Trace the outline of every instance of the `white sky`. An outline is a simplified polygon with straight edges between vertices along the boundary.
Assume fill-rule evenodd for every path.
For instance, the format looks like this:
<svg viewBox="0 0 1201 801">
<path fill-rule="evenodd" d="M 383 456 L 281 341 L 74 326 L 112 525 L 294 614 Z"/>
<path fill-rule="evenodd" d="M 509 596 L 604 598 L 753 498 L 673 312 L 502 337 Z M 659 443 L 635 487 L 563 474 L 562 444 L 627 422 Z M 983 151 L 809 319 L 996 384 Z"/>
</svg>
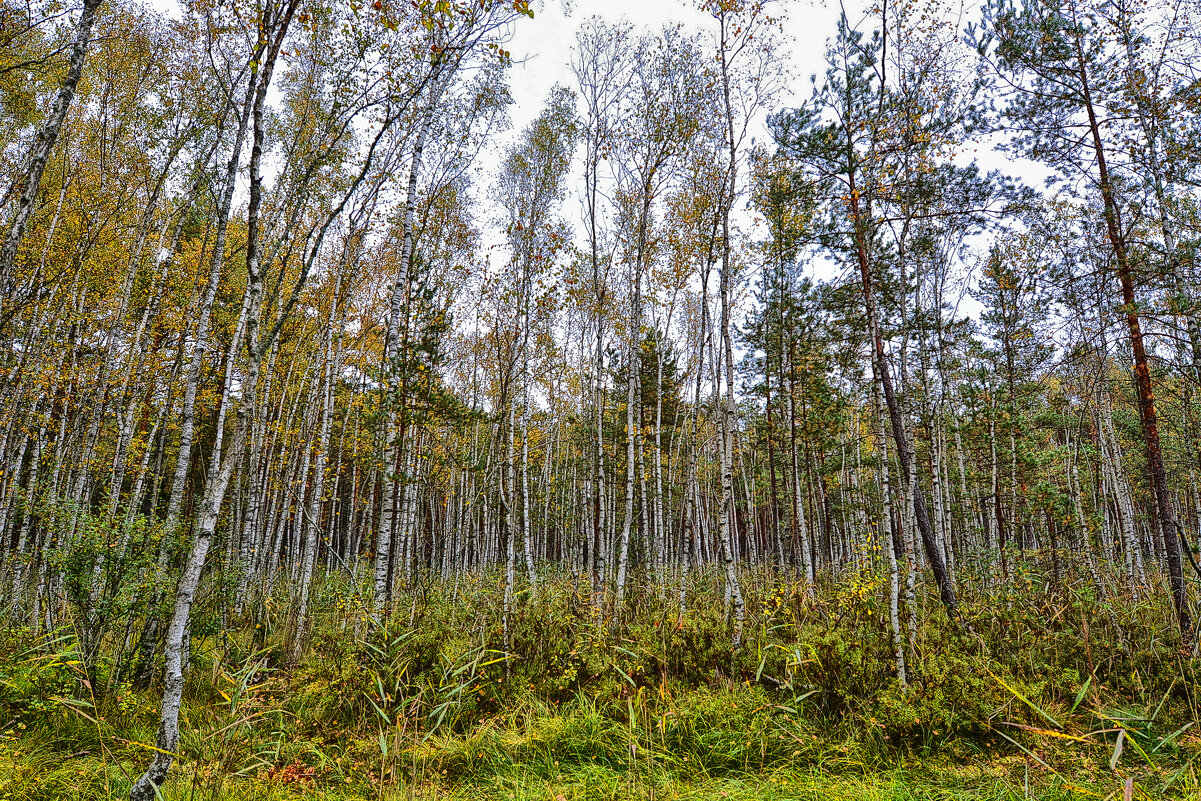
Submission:
<svg viewBox="0 0 1201 801">
<path fill-rule="evenodd" d="M 696 10 L 688 0 L 542 0 L 535 4 L 535 18 L 519 20 L 510 48 L 516 62 L 510 76 L 515 104 L 513 118 L 516 129 L 535 115 L 551 86 L 557 81 L 571 86 L 572 80 L 567 68 L 577 27 L 587 17 L 596 16 L 612 21 L 626 19 L 637 28 L 654 31 L 666 24 L 683 23 L 689 30 L 714 30 L 713 18 Z M 833 34 L 839 5 L 812 0 L 781 0 L 778 10 L 784 12 L 786 53 L 793 72 L 794 102 L 808 95 L 809 74 L 824 72 L 824 41 Z M 849 9 L 861 6 L 859 0 L 851 0 Z M 781 98 L 786 106 L 790 99 Z"/>
<path fill-rule="evenodd" d="M 682 24 L 686 31 L 716 36 L 716 23 L 710 15 L 696 9 L 693 0 L 535 0 L 533 19 L 519 18 L 507 47 L 514 61 L 509 76 L 513 104 L 509 110 L 512 129 L 492 151 L 484 154 L 478 172 L 482 182 L 476 189 L 482 199 L 487 199 L 494 170 L 505 147 L 541 110 L 551 88 L 558 82 L 574 89 L 575 80 L 569 68 L 577 29 L 586 19 L 596 16 L 611 22 L 626 20 L 634 26 L 635 33 L 659 31 L 664 25 Z M 791 77 L 772 109 L 765 109 L 750 133 L 752 141 L 761 142 L 767 140 L 766 115 L 775 109 L 799 105 L 812 91 L 810 76 L 825 72 L 825 43 L 834 33 L 839 10 L 838 0 L 778 0 L 770 12 L 783 20 L 781 63 Z M 568 196 L 560 212 L 564 218 L 572 223 L 579 221 L 582 203 L 575 188 L 579 181 L 569 182 Z M 490 250 L 505 248 L 498 232 L 487 230 L 486 211 L 479 221 L 485 228 L 485 241 Z M 848 14 L 860 6 L 864 0 L 848 0 Z M 745 226 L 751 222 L 749 213 L 739 213 L 740 223 Z M 828 278 L 833 270 L 820 270 Z"/>
</svg>

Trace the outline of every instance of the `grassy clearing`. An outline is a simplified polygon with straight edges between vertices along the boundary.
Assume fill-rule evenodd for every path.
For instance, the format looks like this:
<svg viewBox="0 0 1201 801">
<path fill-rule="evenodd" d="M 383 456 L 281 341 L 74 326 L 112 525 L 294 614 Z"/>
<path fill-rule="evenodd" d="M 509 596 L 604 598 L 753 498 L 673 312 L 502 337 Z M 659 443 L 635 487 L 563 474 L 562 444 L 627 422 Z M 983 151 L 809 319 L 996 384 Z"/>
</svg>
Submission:
<svg viewBox="0 0 1201 801">
<path fill-rule="evenodd" d="M 166 799 L 359 799 L 539 799 L 805 799 L 814 798 L 859 800 L 1073 798 L 1104 797 L 1122 786 L 1114 778 L 1059 776 L 1021 757 L 1000 753 L 966 765 L 943 758 L 898 760 L 896 768 L 864 769 L 835 746 L 826 766 L 800 759 L 763 766 L 750 761 L 744 769 L 727 765 L 715 770 L 697 755 L 628 751 L 615 728 L 583 710 L 536 718 L 517 728 L 492 720 L 471 734 L 412 743 L 398 759 L 370 763 L 338 757 L 371 750 L 366 743 L 289 742 L 285 750 L 292 761 L 255 765 L 264 754 L 243 751 L 232 771 L 223 763 L 221 751 L 192 738 L 183 749 L 189 756 L 162 796 Z M 27 736 L 0 758 L 0 799 L 73 799 L 123 798 L 139 761 L 136 747 L 95 751 L 85 747 L 65 755 L 61 745 L 38 734 Z M 721 725 L 699 732 L 710 749 L 746 750 L 738 732 Z M 1195 774 L 1178 783 L 1177 791 L 1158 791 L 1143 778 L 1140 797 L 1190 797 L 1197 787 Z"/>
<path fill-rule="evenodd" d="M 980 596 L 964 603 L 972 632 L 951 627 L 931 602 L 913 643 L 910 686 L 900 687 L 891 670 L 887 629 L 868 594 L 811 601 L 786 584 L 748 581 L 756 616 L 743 651 L 732 655 L 721 610 L 698 607 L 681 621 L 651 594 L 633 599 L 627 621 L 600 625 L 567 583 L 547 584 L 514 620 L 511 653 L 502 653 L 491 595 L 497 588 L 484 581 L 429 589 L 390 626 L 373 631 L 354 619 L 353 588 L 328 581 L 321 589 L 321 621 L 309 655 L 298 664 L 288 662 L 286 617 L 239 620 L 195 640 L 179 759 L 164 799 L 466 799 L 928 799 L 1121 798 L 1128 778 L 1135 798 L 1201 798 L 1196 666 L 1163 640 L 1164 610 L 1064 597 L 1052 604 Z M 0 799 L 121 799 L 148 758 L 156 726 L 155 690 L 136 691 L 122 679 L 116 658 L 84 667 L 69 632 L 43 637 L 14 627 L 0 632 Z"/>
</svg>

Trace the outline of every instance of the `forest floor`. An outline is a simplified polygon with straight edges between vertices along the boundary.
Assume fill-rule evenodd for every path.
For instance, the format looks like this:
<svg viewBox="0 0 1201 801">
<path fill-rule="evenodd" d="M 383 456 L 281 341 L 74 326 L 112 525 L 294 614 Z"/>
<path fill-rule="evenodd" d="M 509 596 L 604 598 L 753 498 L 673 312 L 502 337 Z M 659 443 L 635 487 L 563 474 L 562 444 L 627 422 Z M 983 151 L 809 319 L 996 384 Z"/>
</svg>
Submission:
<svg viewBox="0 0 1201 801">
<path fill-rule="evenodd" d="M 404 743 L 399 760 L 382 759 L 378 742 L 347 740 L 340 743 L 283 730 L 256 742 L 233 745 L 209 730 L 189 736 L 181 750 L 186 756 L 161 794 L 166 801 L 325 799 L 332 801 L 435 799 L 545 801 L 596 799 L 672 799 L 904 801 L 911 799 L 1042 799 L 1123 798 L 1123 773 L 1138 778 L 1131 786 L 1134 798 L 1201 798 L 1195 769 L 1171 763 L 1114 772 L 1091 748 L 1059 749 L 1052 758 L 1041 749 L 1028 755 L 1012 747 L 970 756 L 910 755 L 866 761 L 845 744 L 815 741 L 807 746 L 805 758 L 731 767 L 723 753 L 707 764 L 703 754 L 637 753 L 636 745 L 625 753 L 605 752 L 617 738 L 590 739 L 576 731 L 577 741 L 569 745 L 556 738 L 563 730 L 598 723 L 569 714 L 540 719 L 531 727 L 513 728 L 500 721 L 487 721 L 469 736 Z M 132 777 L 143 767 L 150 751 L 118 733 L 87 735 L 68 726 L 53 732 L 43 728 L 0 741 L 0 799 L 125 799 Z M 747 751 L 737 731 L 716 727 L 707 733 L 708 747 L 728 753 Z M 146 730 L 122 733 L 152 739 Z"/>
<path fill-rule="evenodd" d="M 194 620 L 193 653 L 177 761 L 161 796 L 168 801 L 482 799 L 558 801 L 577 799 L 946 799 L 1201 799 L 1201 736 L 1197 724 L 1198 665 L 1171 645 L 1168 610 L 1066 595 L 1047 601 L 968 597 L 963 606 L 971 634 L 949 624 L 929 597 L 908 651 L 909 683 L 897 682 L 889 629 L 870 593 L 815 601 L 786 585 L 747 582 L 753 615 L 740 651 L 729 650 L 729 626 L 720 609 L 694 609 L 681 619 L 650 597 L 633 599 L 626 622 L 599 624 L 566 586 L 544 588 L 512 620 L 506 650 L 488 585 L 427 590 L 386 628 L 356 627 L 351 596 L 330 582 L 321 590 L 319 619 L 304 658 L 288 657 L 289 625 L 273 601 L 235 625 L 202 615 Z M 117 655 L 85 667 L 71 629 L 45 634 L 0 626 L 0 800 L 121 799 L 154 752 L 158 688 L 136 689 Z"/>
<path fill-rule="evenodd" d="M 162 790 L 164 801 L 227 799 L 231 801 L 290 801 L 294 799 L 416 801 L 511 799 L 515 801 L 567 801 L 605 799 L 772 801 L 819 799 L 834 801 L 943 801 L 1041 799 L 1123 798 L 1122 784 L 1078 779 L 1078 784 L 1049 774 L 1021 759 L 1003 758 L 970 765 L 928 764 L 871 773 L 839 773 L 803 766 L 717 777 L 681 777 L 650 770 L 638 775 L 597 765 L 575 766 L 550 779 L 528 765 L 510 764 L 491 776 L 470 777 L 456 782 L 425 780 L 381 783 L 377 781 L 348 779 L 345 786 L 329 786 L 323 781 L 282 777 L 264 779 L 204 776 L 188 766 Z M 130 784 L 119 769 L 89 756 L 59 755 L 52 769 L 46 770 L 45 755 L 31 760 L 16 754 L 0 755 L 0 799 L 124 799 Z M 1139 788 L 1133 798 L 1199 798 L 1195 790 L 1165 793 Z M 36 779 L 29 775 L 33 769 L 42 772 Z"/>
</svg>

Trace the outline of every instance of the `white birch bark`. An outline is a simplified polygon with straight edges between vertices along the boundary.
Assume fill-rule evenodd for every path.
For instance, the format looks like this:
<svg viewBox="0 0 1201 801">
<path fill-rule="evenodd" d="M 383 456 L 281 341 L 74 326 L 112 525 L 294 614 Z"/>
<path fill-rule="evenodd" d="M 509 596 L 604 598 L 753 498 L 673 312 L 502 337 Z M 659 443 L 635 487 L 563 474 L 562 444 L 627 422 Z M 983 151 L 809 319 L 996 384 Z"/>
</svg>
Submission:
<svg viewBox="0 0 1201 801">
<path fill-rule="evenodd" d="M 410 289 L 416 236 L 416 218 L 419 182 L 427 141 L 443 96 L 454 74 L 458 61 L 454 61 L 437 69 L 432 78 L 429 96 L 421 112 L 410 159 L 402 226 L 398 273 L 391 294 L 383 368 L 387 395 L 383 429 L 383 468 L 380 512 L 377 526 L 373 565 L 373 610 L 376 615 L 382 615 L 389 596 L 388 582 L 393 535 L 395 526 L 396 483 L 405 481 L 406 477 L 396 475 L 400 430 L 396 405 L 404 403 L 401 377 L 396 374 L 396 367 L 403 345 L 403 334 Z"/>
<path fill-rule="evenodd" d="M 305 546 L 298 595 L 297 622 L 293 645 L 292 658 L 297 659 L 302 652 L 308 629 L 309 593 L 321 536 L 322 507 L 325 500 L 325 486 L 330 439 L 332 427 L 334 366 L 339 348 L 335 342 L 340 339 L 335 332 L 342 330 L 337 316 L 340 288 L 340 279 L 335 281 L 329 317 L 327 321 L 320 387 L 321 403 L 321 414 L 309 505 L 304 526 L 304 538 Z"/>
<path fill-rule="evenodd" d="M 800 474 L 800 465 L 796 439 L 796 392 L 793 360 L 789 355 L 789 377 L 788 408 L 790 432 L 790 460 L 794 524 L 801 555 L 801 559 L 806 595 L 813 597 L 815 579 L 814 562 L 811 546 L 810 536 L 804 508 L 804 499 Z"/>
<path fill-rule="evenodd" d="M 243 449 L 256 403 L 260 371 L 265 353 L 260 340 L 259 319 L 263 288 L 259 218 L 262 190 L 260 169 L 264 134 L 264 107 L 276 59 L 293 14 L 299 4 L 298 0 L 288 0 L 275 17 L 269 9 L 264 11 L 262 40 L 253 57 L 248 99 L 253 98 L 253 137 L 250 161 L 250 184 L 246 252 L 247 281 L 245 292 L 246 326 L 249 355 L 232 445 L 221 455 L 214 453 L 197 522 L 195 539 L 177 589 L 174 608 L 164 642 L 165 665 L 164 686 L 155 754 L 150 764 L 130 790 L 131 801 L 151 801 L 157 796 L 175 757 L 179 739 L 179 716 L 183 693 L 187 635 L 192 607 L 217 523 L 220 509 L 235 468 L 243 459 Z M 239 355 L 232 349 L 228 356 L 231 361 Z M 228 382 L 224 390 L 227 397 L 231 389 Z"/>
<path fill-rule="evenodd" d="M 620 613 L 623 604 L 628 567 L 630 542 L 634 512 L 635 477 L 637 438 L 637 424 L 635 414 L 635 404 L 637 400 L 637 381 L 641 363 L 639 356 L 639 345 L 637 333 L 640 328 L 640 292 L 641 276 L 636 273 L 633 277 L 631 310 L 630 314 L 627 349 L 626 426 L 626 453 L 627 457 L 623 521 L 618 553 L 615 595 L 615 609 Z"/>
<path fill-rule="evenodd" d="M 0 247 L 0 321 L 4 320 L 4 301 L 10 299 L 10 284 L 17 252 L 36 203 L 41 181 L 47 162 L 64 123 L 82 73 L 97 12 L 104 0 L 84 0 L 69 52 L 67 72 L 45 120 L 35 139 L 25 160 L 24 170 L 14 181 L 15 209 L 3 243 Z"/>
<path fill-rule="evenodd" d="M 899 612 L 901 589 L 900 571 L 897 557 L 898 543 L 896 528 L 892 523 L 892 495 L 890 483 L 890 465 L 887 446 L 887 433 L 884 409 L 877 390 L 874 394 L 877 414 L 879 445 L 879 479 L 881 487 L 881 527 L 880 545 L 886 551 L 889 570 L 889 620 L 894 649 L 894 662 L 900 684 L 904 687 L 908 682 L 905 647 L 905 641 L 902 635 Z"/>
</svg>

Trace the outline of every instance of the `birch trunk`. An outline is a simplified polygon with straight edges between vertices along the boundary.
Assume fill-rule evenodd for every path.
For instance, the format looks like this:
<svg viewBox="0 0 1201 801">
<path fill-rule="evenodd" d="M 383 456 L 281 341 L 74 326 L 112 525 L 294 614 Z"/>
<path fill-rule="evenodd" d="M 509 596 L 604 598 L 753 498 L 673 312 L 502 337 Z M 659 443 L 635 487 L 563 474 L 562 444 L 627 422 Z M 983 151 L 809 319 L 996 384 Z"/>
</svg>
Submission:
<svg viewBox="0 0 1201 801">
<path fill-rule="evenodd" d="M 877 392 L 873 392 L 877 413 L 880 460 L 879 475 L 881 487 L 881 529 L 887 528 L 889 540 L 881 545 L 886 550 L 889 569 L 889 622 L 893 641 L 895 666 L 900 684 L 904 687 L 908 682 L 904 639 L 902 635 L 899 613 L 901 584 L 897 553 L 904 548 L 897 536 L 897 527 L 892 524 L 890 474 L 890 465 L 887 447 L 887 438 L 884 409 Z"/>
<path fill-rule="evenodd" d="M 81 76 L 97 12 L 104 0 L 84 0 L 80 17 L 76 25 L 68 59 L 68 69 L 46 119 L 38 133 L 25 160 L 25 168 L 13 184 L 13 190 L 20 189 L 16 199 L 16 207 L 4 241 L 0 248 L 0 328 L 13 312 L 3 308 L 3 302 L 12 296 L 10 285 L 17 252 L 36 203 L 42 177 L 51 152 L 61 131 Z"/>
<path fill-rule="evenodd" d="M 192 607 L 217 523 L 222 502 L 237 464 L 241 461 L 249 424 L 253 418 L 264 351 L 259 339 L 259 318 L 263 287 L 259 238 L 259 216 L 262 188 L 260 170 L 264 133 L 264 108 L 275 62 L 299 0 L 289 0 L 276 18 L 268 8 L 263 15 L 264 40 L 260 42 L 252 61 L 250 94 L 253 98 L 253 141 L 250 160 L 250 188 L 246 250 L 247 284 L 245 288 L 249 358 L 231 447 L 217 457 L 221 464 L 212 464 L 202 503 L 194 542 L 177 589 L 174 609 L 164 642 L 165 676 L 155 754 L 145 773 L 135 782 L 130 792 L 131 801 L 151 801 L 157 796 L 173 762 L 179 739 L 179 717 L 185 679 L 186 641 Z M 238 354 L 229 353 L 231 361 Z"/>
<path fill-rule="evenodd" d="M 636 466 L 636 454 L 638 439 L 638 424 L 635 404 L 639 400 L 638 381 L 641 366 L 640 351 L 641 304 L 641 272 L 636 268 L 632 280 L 632 297 L 628 324 L 626 408 L 626 453 L 627 459 L 626 472 L 624 516 L 617 560 L 617 569 L 615 595 L 615 608 L 619 614 L 623 606 L 629 558 L 630 542 L 634 513 Z"/>
<path fill-rule="evenodd" d="M 419 180 L 427 141 L 443 96 L 454 73 L 457 62 L 442 66 L 432 77 L 430 95 L 420 116 L 410 161 L 402 227 L 398 274 L 391 294 L 383 370 L 387 395 L 383 429 L 383 468 L 380 512 L 376 535 L 373 571 L 373 609 L 376 615 L 382 615 L 389 596 L 389 556 L 391 552 L 396 502 L 396 483 L 407 478 L 393 473 L 398 463 L 398 437 L 403 436 L 404 396 L 405 388 L 395 369 L 405 343 L 403 335 L 407 326 L 406 312 L 411 287 L 414 251 L 417 234 L 416 219 Z"/>
</svg>

